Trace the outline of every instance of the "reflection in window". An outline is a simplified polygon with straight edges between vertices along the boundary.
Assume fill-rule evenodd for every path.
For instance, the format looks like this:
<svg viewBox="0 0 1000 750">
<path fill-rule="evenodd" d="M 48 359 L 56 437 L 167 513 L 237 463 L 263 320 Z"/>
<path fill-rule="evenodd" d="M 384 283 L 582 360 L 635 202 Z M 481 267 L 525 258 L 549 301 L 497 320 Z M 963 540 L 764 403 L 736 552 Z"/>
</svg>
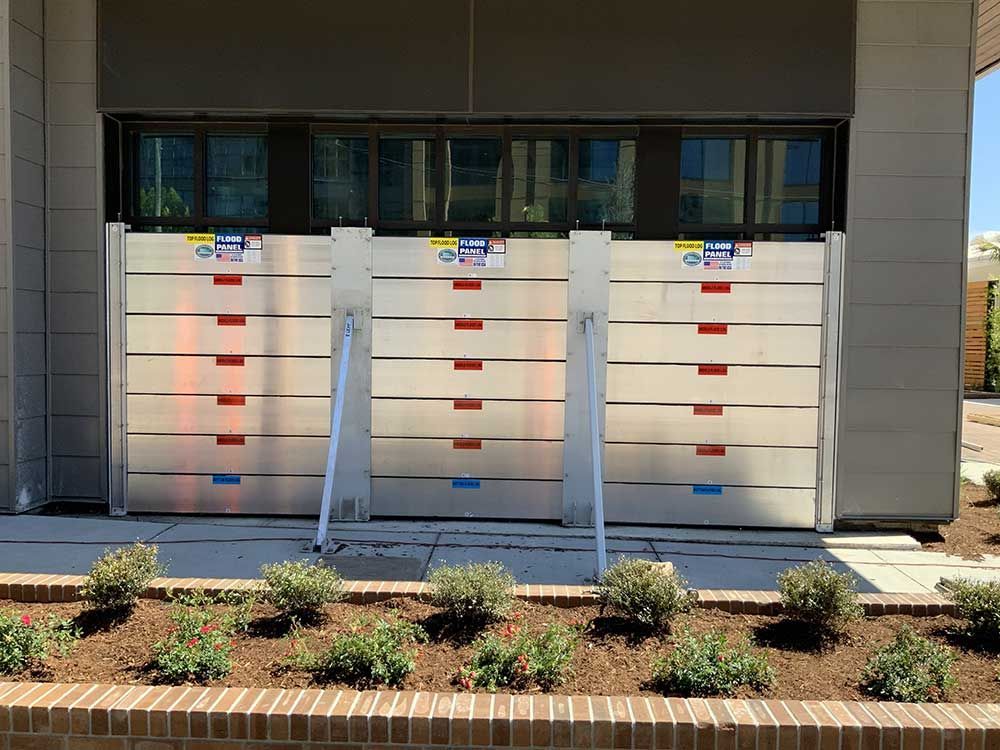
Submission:
<svg viewBox="0 0 1000 750">
<path fill-rule="evenodd" d="M 139 136 L 138 191 L 138 215 L 144 217 L 183 217 L 192 215 L 194 207 L 194 193 L 193 136 L 187 135 L 169 136 L 144 134 Z"/>
<path fill-rule="evenodd" d="M 267 140 L 265 135 L 210 135 L 207 139 L 207 215 L 218 217 L 263 217 L 268 215 L 268 191 Z"/>
<path fill-rule="evenodd" d="M 756 222 L 770 224 L 819 224 L 819 213 L 821 164 L 821 140 L 817 138 L 804 139 L 776 139 L 768 138 L 758 141 L 756 187 Z"/>
<path fill-rule="evenodd" d="M 490 222 L 499 221 L 502 192 L 501 165 L 501 138 L 463 138 L 448 140 L 445 158 L 445 221 Z"/>
<path fill-rule="evenodd" d="M 679 219 L 681 223 L 698 224 L 726 224 L 743 223 L 746 161 L 746 143 L 743 139 L 723 138 L 683 138 L 681 150 L 681 177 Z"/>
<path fill-rule="evenodd" d="M 568 142 L 563 140 L 515 139 L 511 143 L 512 171 L 512 190 L 510 210 L 511 222 L 565 222 L 567 218 L 568 170 Z"/>
<path fill-rule="evenodd" d="M 379 219 L 384 220 L 399 220 L 428 221 L 435 219 L 436 189 L 436 142 L 430 139 L 382 138 L 379 144 Z"/>
<path fill-rule="evenodd" d="M 581 223 L 596 224 L 603 222 L 628 224 L 634 222 L 635 196 L 635 140 L 603 139 L 582 139 L 579 144 L 578 197 L 577 201 L 578 217 Z"/>
<path fill-rule="evenodd" d="M 336 222 L 340 220 L 361 221 L 367 216 L 368 180 L 368 139 L 364 137 L 345 138 L 333 135 L 318 135 L 313 138 L 312 172 L 312 201 L 314 218 Z"/>
</svg>

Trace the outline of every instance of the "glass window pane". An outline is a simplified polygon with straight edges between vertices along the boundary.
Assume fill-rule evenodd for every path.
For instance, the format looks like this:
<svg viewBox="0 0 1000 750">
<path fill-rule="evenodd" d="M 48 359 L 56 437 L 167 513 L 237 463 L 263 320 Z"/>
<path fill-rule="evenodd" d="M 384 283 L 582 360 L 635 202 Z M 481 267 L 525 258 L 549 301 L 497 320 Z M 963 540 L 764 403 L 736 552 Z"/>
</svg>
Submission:
<svg viewBox="0 0 1000 750">
<path fill-rule="evenodd" d="M 634 221 L 635 196 L 635 140 L 603 139 L 582 139 L 579 144 L 579 158 L 577 210 L 580 223 L 597 224 L 602 222 L 629 224 Z"/>
<path fill-rule="evenodd" d="M 502 195 L 501 164 L 501 138 L 457 138 L 448 140 L 445 158 L 445 221 L 490 222 L 499 221 Z"/>
<path fill-rule="evenodd" d="M 429 221 L 435 219 L 436 191 L 436 142 L 431 139 L 384 138 L 379 141 L 379 220 L 398 220 Z"/>
<path fill-rule="evenodd" d="M 681 223 L 698 224 L 742 224 L 744 220 L 744 203 L 746 156 L 746 143 L 743 139 L 721 138 L 683 138 L 681 149 L 681 177 L 679 219 Z"/>
<path fill-rule="evenodd" d="M 177 217 L 190 216 L 194 209 L 194 194 L 193 135 L 150 135 L 144 134 L 139 136 L 138 191 L 138 215 L 144 217 Z"/>
<path fill-rule="evenodd" d="M 207 215 L 215 217 L 263 217 L 268 215 L 267 153 L 267 137 L 260 135 L 210 135 L 207 139 Z"/>
<path fill-rule="evenodd" d="M 819 224 L 819 213 L 821 168 L 821 142 L 820 138 L 778 139 L 767 138 L 759 140 L 757 150 L 756 205 L 756 222 L 770 224 Z"/>
<path fill-rule="evenodd" d="M 514 139 L 512 143 L 512 192 L 510 210 L 511 222 L 565 222 L 567 218 L 568 172 L 568 142 L 564 140 Z"/>
<path fill-rule="evenodd" d="M 367 204 L 368 192 L 368 139 L 364 137 L 341 137 L 334 135 L 316 135 L 313 140 L 312 173 L 312 201 L 314 218 L 336 222 L 340 219 L 362 221 L 368 214 Z"/>
</svg>

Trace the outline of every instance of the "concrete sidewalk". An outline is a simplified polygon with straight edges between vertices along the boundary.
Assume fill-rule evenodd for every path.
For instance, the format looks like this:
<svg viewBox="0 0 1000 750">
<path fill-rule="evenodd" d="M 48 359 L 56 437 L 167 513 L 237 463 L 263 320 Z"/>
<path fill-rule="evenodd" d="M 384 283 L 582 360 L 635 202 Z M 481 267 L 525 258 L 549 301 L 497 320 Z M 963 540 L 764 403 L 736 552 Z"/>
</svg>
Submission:
<svg viewBox="0 0 1000 750">
<path fill-rule="evenodd" d="M 609 526 L 608 531 L 609 558 L 625 555 L 672 562 L 694 588 L 737 589 L 773 589 L 778 572 L 818 557 L 857 575 L 861 592 L 931 592 L 941 577 L 965 576 L 1000 580 L 1000 555 L 975 562 L 923 550 L 906 534 L 816 534 L 812 532 L 750 531 Z M 314 528 L 311 520 L 233 517 L 218 518 L 155 516 L 118 518 L 26 515 L 0 519 L 0 572 L 84 573 L 103 549 L 141 540 L 158 544 L 173 577 L 255 577 L 261 563 L 319 557 L 309 551 Z M 592 579 L 595 558 L 592 531 L 539 523 L 377 521 L 363 524 L 336 524 L 331 528 L 329 553 L 323 556 L 349 579 L 423 580 L 431 567 L 443 563 L 495 560 L 505 563 L 522 583 L 584 583 Z"/>
</svg>

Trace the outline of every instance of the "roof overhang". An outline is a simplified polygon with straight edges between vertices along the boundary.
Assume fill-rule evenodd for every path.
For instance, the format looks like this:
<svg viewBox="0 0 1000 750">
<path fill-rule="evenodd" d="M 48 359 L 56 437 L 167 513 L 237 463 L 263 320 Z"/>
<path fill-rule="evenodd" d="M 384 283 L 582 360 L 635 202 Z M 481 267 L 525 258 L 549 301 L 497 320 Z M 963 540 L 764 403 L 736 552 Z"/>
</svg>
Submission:
<svg viewBox="0 0 1000 750">
<path fill-rule="evenodd" d="M 997 69 L 1000 64 L 1000 0 L 980 0 L 977 37 L 976 60 L 976 77 L 981 77 Z"/>
</svg>

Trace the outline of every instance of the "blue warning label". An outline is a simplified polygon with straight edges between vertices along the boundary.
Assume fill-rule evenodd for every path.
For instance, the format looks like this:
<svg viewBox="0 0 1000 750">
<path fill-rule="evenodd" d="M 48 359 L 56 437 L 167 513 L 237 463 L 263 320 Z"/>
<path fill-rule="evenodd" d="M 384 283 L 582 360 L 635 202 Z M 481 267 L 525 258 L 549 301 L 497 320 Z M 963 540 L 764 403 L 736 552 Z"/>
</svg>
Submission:
<svg viewBox="0 0 1000 750">
<path fill-rule="evenodd" d="M 212 485 L 241 485 L 241 475 L 231 475 L 217 474 L 212 476 Z"/>
<path fill-rule="evenodd" d="M 480 480 L 476 479 L 452 479 L 452 489 L 480 489 Z"/>
<path fill-rule="evenodd" d="M 714 485 L 693 485 L 692 489 L 694 495 L 723 495 L 723 487 Z"/>
</svg>

